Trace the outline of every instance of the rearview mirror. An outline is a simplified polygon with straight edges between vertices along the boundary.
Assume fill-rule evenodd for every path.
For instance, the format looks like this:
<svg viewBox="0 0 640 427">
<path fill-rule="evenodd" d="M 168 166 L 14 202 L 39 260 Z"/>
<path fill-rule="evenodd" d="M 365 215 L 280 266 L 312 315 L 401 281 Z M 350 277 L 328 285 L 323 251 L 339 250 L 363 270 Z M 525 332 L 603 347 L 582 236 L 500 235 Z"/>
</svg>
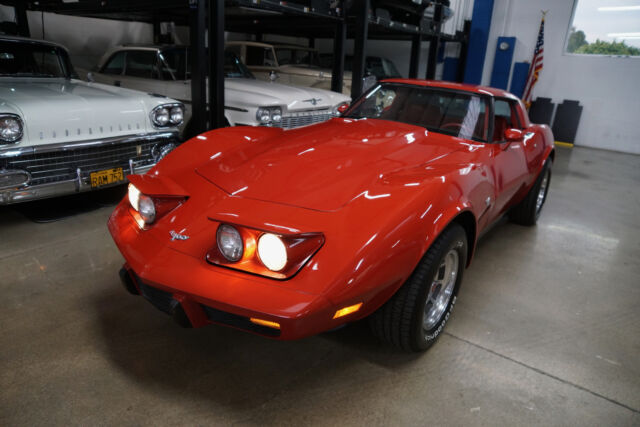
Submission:
<svg viewBox="0 0 640 427">
<path fill-rule="evenodd" d="M 522 140 L 523 136 L 523 132 L 521 130 L 513 128 L 509 128 L 504 131 L 504 139 L 508 142 L 512 142 Z"/>
</svg>

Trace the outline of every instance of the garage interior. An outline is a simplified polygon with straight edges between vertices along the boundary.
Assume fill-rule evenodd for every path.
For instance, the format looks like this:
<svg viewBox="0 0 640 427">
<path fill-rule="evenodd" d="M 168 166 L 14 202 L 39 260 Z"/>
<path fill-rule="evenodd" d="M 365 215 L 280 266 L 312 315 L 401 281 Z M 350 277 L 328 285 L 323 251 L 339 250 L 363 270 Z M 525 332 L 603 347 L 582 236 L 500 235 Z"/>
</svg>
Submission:
<svg viewBox="0 0 640 427">
<path fill-rule="evenodd" d="M 356 1 L 336 16 L 312 10 L 306 2 L 183 1 L 133 2 L 79 0 L 75 3 L 53 1 L 0 3 L 22 34 L 66 44 L 77 68 L 103 53 L 106 44 L 151 43 L 174 31 L 172 41 L 199 40 L 191 45 L 207 63 L 193 71 L 191 88 L 198 130 L 223 126 L 224 93 L 221 50 L 205 52 L 205 46 L 222 46 L 225 40 L 264 40 L 306 43 L 334 56 L 332 88 L 341 88 L 345 54 L 354 55 L 352 98 L 361 94 L 365 55 L 392 55 L 404 77 L 440 79 L 487 85 L 494 82 L 515 88 L 513 62 L 532 58 L 542 9 L 546 11 L 545 64 L 533 97 L 552 99 L 557 119 L 563 101 L 579 101 L 580 112 L 568 114 L 570 124 L 547 119 L 558 139 L 549 196 L 538 225 L 527 229 L 502 219 L 481 238 L 459 294 L 454 313 L 438 343 L 425 353 L 405 354 L 377 342 L 364 321 L 298 341 L 277 341 L 220 326 L 185 330 L 145 301 L 124 292 L 118 273 L 123 261 L 105 225 L 126 187 L 0 207 L 0 322 L 0 425 L 124 424 L 129 425 L 264 425 L 640 425 L 640 227 L 640 149 L 637 113 L 640 109 L 640 64 L 637 57 L 566 55 L 566 38 L 579 1 L 572 2 L 511 0 L 435 1 L 436 18 L 446 6 L 454 12 L 448 21 L 419 24 L 428 2 Z M 399 28 L 368 13 L 377 6 L 390 8 L 404 2 L 418 20 Z M 515 43 L 506 79 L 492 72 L 500 58 L 500 41 L 513 36 Z M 207 21 L 217 30 L 205 34 Z M 86 45 L 93 38 L 100 50 Z M 206 87 L 207 74 L 215 83 Z"/>
</svg>

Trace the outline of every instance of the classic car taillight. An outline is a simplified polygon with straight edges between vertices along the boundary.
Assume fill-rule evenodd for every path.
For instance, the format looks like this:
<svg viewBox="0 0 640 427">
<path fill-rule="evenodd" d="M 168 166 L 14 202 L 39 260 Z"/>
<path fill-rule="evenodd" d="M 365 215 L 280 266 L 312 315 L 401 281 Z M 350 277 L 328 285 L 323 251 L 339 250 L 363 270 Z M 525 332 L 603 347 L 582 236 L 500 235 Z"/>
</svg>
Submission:
<svg viewBox="0 0 640 427">
<path fill-rule="evenodd" d="M 209 263 L 281 280 L 290 278 L 298 272 L 320 248 L 324 242 L 324 237 L 322 233 L 281 234 L 230 224 L 220 224 L 216 233 L 216 243 L 205 256 Z M 236 232 L 241 236 L 243 247 L 238 249 Z"/>
<path fill-rule="evenodd" d="M 129 184 L 128 191 L 128 198 L 131 206 L 135 212 L 136 220 L 142 229 L 146 225 L 150 225 L 170 212 L 182 204 L 188 198 L 181 196 L 151 196 L 143 194 L 133 184 Z"/>
</svg>

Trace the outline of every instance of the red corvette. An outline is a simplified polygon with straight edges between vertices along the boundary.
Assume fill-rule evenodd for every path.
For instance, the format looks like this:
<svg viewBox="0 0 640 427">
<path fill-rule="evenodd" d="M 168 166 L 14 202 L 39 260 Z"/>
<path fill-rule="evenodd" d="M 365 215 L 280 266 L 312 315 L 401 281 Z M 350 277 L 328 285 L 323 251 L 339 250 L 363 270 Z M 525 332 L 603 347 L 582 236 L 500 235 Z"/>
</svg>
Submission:
<svg viewBox="0 0 640 427">
<path fill-rule="evenodd" d="M 514 222 L 535 225 L 547 194 L 554 155 L 552 134 L 548 126 L 531 124 L 521 101 L 507 92 L 490 88 L 432 81 L 384 80 L 357 100 L 342 116 L 321 124 L 287 131 L 275 128 L 234 127 L 210 131 L 183 144 L 145 175 L 130 177 L 129 193 L 113 213 L 107 225 L 126 262 L 120 274 L 128 291 L 142 296 L 186 326 L 199 327 L 213 322 L 280 339 L 295 339 L 316 334 L 368 316 L 373 332 L 383 340 L 408 351 L 426 350 L 440 334 L 454 306 L 464 270 L 471 259 L 479 234 L 507 212 Z"/>
</svg>

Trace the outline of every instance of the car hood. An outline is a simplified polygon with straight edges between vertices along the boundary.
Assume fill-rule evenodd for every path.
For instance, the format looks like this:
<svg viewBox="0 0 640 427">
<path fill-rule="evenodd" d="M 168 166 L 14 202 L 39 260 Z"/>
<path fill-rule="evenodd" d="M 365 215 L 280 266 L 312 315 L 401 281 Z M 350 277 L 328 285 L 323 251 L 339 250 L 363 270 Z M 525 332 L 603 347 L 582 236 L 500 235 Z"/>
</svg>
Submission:
<svg viewBox="0 0 640 427">
<path fill-rule="evenodd" d="M 59 143 L 102 138 L 148 132 L 150 110 L 143 101 L 145 94 L 111 86 L 83 82 L 78 80 L 29 78 L 0 78 L 0 104 L 16 111 L 22 117 L 25 127 L 25 136 L 19 146 L 36 145 L 46 143 Z"/>
<path fill-rule="evenodd" d="M 237 144 L 211 157 L 209 161 L 197 168 L 197 173 L 233 196 L 277 203 L 321 211 L 336 211 L 358 197 L 376 198 L 381 196 L 378 183 L 388 174 L 432 162 L 465 147 L 457 139 L 440 134 L 431 133 L 420 127 L 381 120 L 365 120 L 333 119 L 327 122 L 309 127 L 281 132 L 266 140 L 251 140 L 248 136 L 246 142 Z"/>
<path fill-rule="evenodd" d="M 261 105 L 265 106 L 274 105 L 286 106 L 287 111 L 329 108 L 344 102 L 349 102 L 350 98 L 342 94 L 326 90 L 304 87 L 292 86 L 254 79 L 238 78 L 227 78 L 225 82 L 225 91 L 226 103 L 230 105 Z"/>
</svg>

